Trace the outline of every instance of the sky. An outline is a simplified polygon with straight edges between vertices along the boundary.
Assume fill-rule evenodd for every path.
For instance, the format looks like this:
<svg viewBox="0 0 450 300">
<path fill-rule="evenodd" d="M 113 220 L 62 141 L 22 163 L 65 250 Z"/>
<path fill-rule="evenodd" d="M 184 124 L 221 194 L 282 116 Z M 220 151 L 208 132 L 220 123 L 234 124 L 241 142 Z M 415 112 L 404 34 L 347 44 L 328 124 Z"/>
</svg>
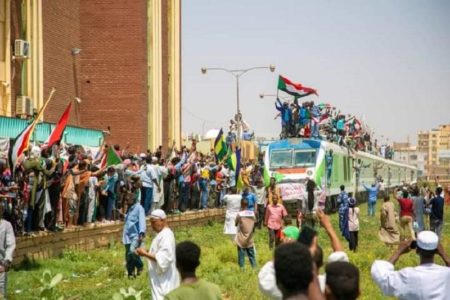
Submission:
<svg viewBox="0 0 450 300">
<path fill-rule="evenodd" d="M 194 133 L 202 134 L 213 128 L 226 128 L 236 112 L 236 79 L 229 73 L 218 71 L 209 71 L 205 74 L 201 74 L 201 67 L 220 67 L 230 69 L 245 69 L 250 67 L 276 65 L 276 70 L 272 73 L 268 70 L 255 70 L 247 73 L 240 78 L 240 108 L 244 119 L 254 129 L 256 136 L 275 137 L 281 131 L 280 119 L 275 119 L 274 97 L 259 98 L 260 94 L 276 94 L 278 75 L 283 75 L 293 81 L 318 90 L 319 97 L 311 96 L 302 99 L 329 103 L 346 113 L 362 118 L 381 142 L 406 141 L 408 137 L 412 143 L 416 142 L 418 130 L 429 130 L 450 121 L 450 1 L 442 0 L 366 0 L 327 1 L 321 0 L 308 1 L 298 0 L 194 0 L 182 2 L 182 131 L 187 134 Z"/>
</svg>

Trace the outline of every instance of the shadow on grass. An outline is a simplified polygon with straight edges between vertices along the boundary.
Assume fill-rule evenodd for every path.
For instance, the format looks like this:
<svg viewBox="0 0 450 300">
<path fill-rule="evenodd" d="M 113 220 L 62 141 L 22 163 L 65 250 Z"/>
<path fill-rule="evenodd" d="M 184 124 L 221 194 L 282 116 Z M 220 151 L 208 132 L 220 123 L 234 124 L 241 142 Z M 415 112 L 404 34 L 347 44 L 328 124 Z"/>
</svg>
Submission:
<svg viewBox="0 0 450 300">
<path fill-rule="evenodd" d="M 40 269 L 42 265 L 40 263 L 33 259 L 30 259 L 27 255 L 24 260 L 18 265 L 14 267 L 14 270 L 17 271 L 32 271 Z"/>
</svg>

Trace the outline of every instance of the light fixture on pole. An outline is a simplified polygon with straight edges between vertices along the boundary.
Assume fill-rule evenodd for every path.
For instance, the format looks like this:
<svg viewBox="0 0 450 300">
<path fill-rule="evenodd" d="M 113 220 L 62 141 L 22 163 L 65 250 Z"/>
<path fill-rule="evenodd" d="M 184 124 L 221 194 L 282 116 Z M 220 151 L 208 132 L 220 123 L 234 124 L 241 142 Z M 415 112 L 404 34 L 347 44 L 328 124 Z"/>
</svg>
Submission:
<svg viewBox="0 0 450 300">
<path fill-rule="evenodd" d="M 208 70 L 209 71 L 221 71 L 226 72 L 234 76 L 236 80 L 236 100 L 237 112 L 235 116 L 236 125 L 237 129 L 237 139 L 238 145 L 240 145 L 241 133 L 241 127 L 242 115 L 240 109 L 239 86 L 239 81 L 240 77 L 250 71 L 260 69 L 268 69 L 272 72 L 274 72 L 276 68 L 273 64 L 268 66 L 253 67 L 246 69 L 229 69 L 217 67 L 212 68 L 202 67 L 201 70 L 202 74 L 206 74 Z"/>
<path fill-rule="evenodd" d="M 259 97 L 262 99 L 271 97 L 269 98 L 277 98 L 282 99 L 286 101 L 290 101 L 294 100 L 294 97 L 292 96 L 282 96 L 274 94 L 265 94 L 261 93 L 260 95 L 259 93 Z"/>
<path fill-rule="evenodd" d="M 71 49 L 72 59 L 72 63 L 73 75 L 75 94 L 75 98 L 77 101 L 75 101 L 75 112 L 76 116 L 77 126 L 80 126 L 80 115 L 79 106 L 82 100 L 78 101 L 80 98 L 80 97 L 78 81 L 78 73 L 76 61 L 76 56 L 78 56 L 82 50 L 83 49 L 77 48 L 73 48 Z"/>
</svg>

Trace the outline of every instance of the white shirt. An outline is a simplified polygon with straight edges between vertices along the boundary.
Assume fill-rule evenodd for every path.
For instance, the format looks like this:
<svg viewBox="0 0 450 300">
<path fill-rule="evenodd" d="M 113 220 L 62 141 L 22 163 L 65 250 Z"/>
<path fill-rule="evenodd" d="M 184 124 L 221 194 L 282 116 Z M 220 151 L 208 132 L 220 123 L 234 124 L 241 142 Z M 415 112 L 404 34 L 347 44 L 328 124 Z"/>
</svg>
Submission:
<svg viewBox="0 0 450 300">
<path fill-rule="evenodd" d="M 426 264 L 415 267 L 410 267 L 395 271 L 393 266 L 389 261 L 377 260 L 372 264 L 371 271 L 372 278 L 386 296 L 394 296 L 401 300 L 441 300 L 450 299 L 450 268 L 434 264 Z"/>
<path fill-rule="evenodd" d="M 95 199 L 96 194 L 95 190 L 95 186 L 98 184 L 98 180 L 96 176 L 91 176 L 89 179 L 89 191 L 88 193 L 89 199 Z"/>
<path fill-rule="evenodd" d="M 265 186 L 264 186 L 260 188 L 256 186 L 255 185 L 254 190 L 255 194 L 257 198 L 257 202 L 255 202 L 259 205 L 265 205 L 266 200 L 265 202 L 266 189 Z"/>
<path fill-rule="evenodd" d="M 224 229 L 224 234 L 229 234 L 233 235 L 237 234 L 237 226 L 235 225 L 236 217 L 240 210 L 242 196 L 239 194 L 226 194 L 223 199 L 224 203 L 226 203 L 226 211 Z"/>
<path fill-rule="evenodd" d="M 152 294 L 152 299 L 157 300 L 163 300 L 164 296 L 179 286 L 180 282 L 179 275 L 176 266 L 175 246 L 176 248 L 174 233 L 167 227 L 160 231 L 153 240 L 150 247 L 149 252 L 156 256 L 156 261 L 149 260 L 148 268 L 150 287 Z"/>
<path fill-rule="evenodd" d="M 276 276 L 273 261 L 269 261 L 263 266 L 258 274 L 258 278 L 259 288 L 262 294 L 271 299 L 282 299 L 282 294 L 277 285 L 276 284 Z M 336 251 L 331 253 L 327 261 L 329 263 L 337 261 L 348 261 L 348 257 L 345 252 L 340 251 Z M 319 274 L 318 278 L 320 289 L 324 294 L 326 283 L 326 274 Z"/>
<path fill-rule="evenodd" d="M 155 167 L 153 165 L 149 164 L 146 164 L 140 169 L 144 172 L 141 172 L 141 176 L 142 186 L 148 188 L 154 187 L 153 186 L 153 180 L 157 180 L 157 176 L 155 171 Z"/>
<path fill-rule="evenodd" d="M 353 207 L 355 208 L 349 208 L 348 213 L 348 221 L 349 231 L 353 232 L 355 231 L 359 231 L 359 213 L 360 211 L 358 207 Z"/>
<path fill-rule="evenodd" d="M 158 203 L 159 207 L 163 204 L 159 204 L 160 200 L 164 200 L 164 193 L 163 195 L 164 189 L 162 183 L 162 179 L 166 176 L 167 176 L 167 170 L 164 166 L 153 165 L 153 169 L 156 176 L 156 178 L 155 178 L 158 183 L 160 187 L 160 191 L 158 192 L 156 185 L 153 189 L 153 201 L 154 203 Z M 165 176 L 163 172 L 166 172 Z"/>
<path fill-rule="evenodd" d="M 271 299 L 282 299 L 282 294 L 277 285 L 276 284 L 276 277 L 275 272 L 274 265 L 273 261 L 269 261 L 263 266 L 258 274 L 258 278 L 259 288 L 262 294 Z"/>
</svg>

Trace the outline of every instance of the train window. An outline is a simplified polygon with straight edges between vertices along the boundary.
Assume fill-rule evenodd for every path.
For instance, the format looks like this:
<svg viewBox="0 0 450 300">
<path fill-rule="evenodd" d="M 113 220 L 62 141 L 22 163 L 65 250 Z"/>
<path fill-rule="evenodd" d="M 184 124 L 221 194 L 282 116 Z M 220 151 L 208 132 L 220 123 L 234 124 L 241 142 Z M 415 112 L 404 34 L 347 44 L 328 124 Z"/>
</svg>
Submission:
<svg viewBox="0 0 450 300">
<path fill-rule="evenodd" d="M 297 167 L 311 167 L 315 166 L 316 159 L 316 155 L 317 151 L 315 150 L 296 150 L 294 154 L 294 166 Z"/>
<path fill-rule="evenodd" d="M 348 179 L 348 171 L 349 173 L 348 166 L 348 159 L 347 157 L 343 157 L 344 174 L 344 181 L 347 181 Z"/>
<path fill-rule="evenodd" d="M 270 169 L 287 167 L 292 167 L 292 151 L 290 150 L 283 150 L 281 151 L 275 151 L 271 152 L 270 159 Z"/>
</svg>

